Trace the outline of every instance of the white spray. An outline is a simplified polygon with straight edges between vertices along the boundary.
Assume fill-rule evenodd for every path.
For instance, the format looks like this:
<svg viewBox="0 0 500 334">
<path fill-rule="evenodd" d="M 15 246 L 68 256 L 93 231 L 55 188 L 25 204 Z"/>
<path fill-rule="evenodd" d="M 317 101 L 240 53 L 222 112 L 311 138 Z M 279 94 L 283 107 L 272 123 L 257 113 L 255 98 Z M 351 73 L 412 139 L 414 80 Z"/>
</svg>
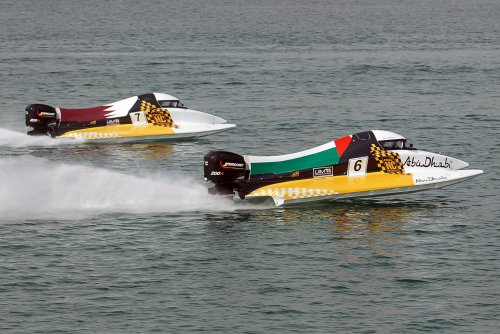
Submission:
<svg viewBox="0 0 500 334">
<path fill-rule="evenodd" d="M 56 140 L 47 136 L 30 136 L 24 133 L 19 132 L 3 128 L 0 128 L 0 147 L 7 147 L 16 148 L 34 146 L 45 146 L 70 145 L 78 144 L 82 142 L 77 140 L 72 139 L 68 139 Z"/>
<path fill-rule="evenodd" d="M 105 213 L 173 213 L 203 211 L 231 211 L 237 207 L 230 199 L 209 195 L 206 188 L 198 182 L 186 176 L 150 175 L 145 178 L 92 167 L 55 163 L 42 159 L 29 156 L 22 157 L 6 158 L 0 159 L 0 219 L 78 218 Z"/>
</svg>

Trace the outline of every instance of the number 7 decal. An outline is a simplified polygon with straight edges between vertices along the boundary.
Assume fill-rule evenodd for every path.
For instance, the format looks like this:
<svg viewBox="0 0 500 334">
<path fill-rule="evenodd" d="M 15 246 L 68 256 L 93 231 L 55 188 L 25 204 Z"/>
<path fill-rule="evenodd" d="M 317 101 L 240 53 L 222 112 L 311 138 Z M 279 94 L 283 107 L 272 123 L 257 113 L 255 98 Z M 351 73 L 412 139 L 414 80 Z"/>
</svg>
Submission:
<svg viewBox="0 0 500 334">
<path fill-rule="evenodd" d="M 147 124 L 147 119 L 145 113 L 141 111 L 136 112 L 130 113 L 130 116 L 132 124 L 137 125 L 142 125 Z"/>
<path fill-rule="evenodd" d="M 354 158 L 349 160 L 348 167 L 348 176 L 361 176 L 366 175 L 367 166 L 368 162 L 368 157 L 361 157 L 357 158 Z"/>
</svg>

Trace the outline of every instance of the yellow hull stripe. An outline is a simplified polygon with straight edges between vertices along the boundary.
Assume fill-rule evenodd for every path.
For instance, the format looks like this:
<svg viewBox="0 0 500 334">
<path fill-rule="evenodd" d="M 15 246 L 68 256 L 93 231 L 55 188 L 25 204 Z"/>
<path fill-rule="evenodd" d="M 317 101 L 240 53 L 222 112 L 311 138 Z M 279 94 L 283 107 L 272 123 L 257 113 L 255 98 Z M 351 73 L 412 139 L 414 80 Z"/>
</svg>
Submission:
<svg viewBox="0 0 500 334">
<path fill-rule="evenodd" d="M 361 176 L 335 176 L 307 179 L 289 181 L 270 185 L 262 187 L 248 194 L 249 197 L 258 196 L 282 197 L 286 200 L 327 196 L 350 193 L 363 192 L 393 188 L 410 187 L 414 186 L 413 177 L 409 174 L 396 174 L 381 172 L 374 172 Z"/>
<path fill-rule="evenodd" d="M 95 139 L 110 138 L 129 137 L 146 136 L 165 135 L 176 134 L 170 127 L 159 126 L 151 124 L 138 125 L 128 124 L 123 124 L 121 125 L 114 125 L 75 130 L 67 132 L 60 136 L 61 137 L 81 139 Z"/>
</svg>

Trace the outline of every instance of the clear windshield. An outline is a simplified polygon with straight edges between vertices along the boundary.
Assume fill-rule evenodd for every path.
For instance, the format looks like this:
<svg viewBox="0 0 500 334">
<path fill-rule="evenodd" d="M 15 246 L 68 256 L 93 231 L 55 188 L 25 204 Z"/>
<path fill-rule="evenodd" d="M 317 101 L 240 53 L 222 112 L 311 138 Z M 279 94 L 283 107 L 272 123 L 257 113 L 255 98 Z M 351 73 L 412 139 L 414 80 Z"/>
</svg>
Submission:
<svg viewBox="0 0 500 334">
<path fill-rule="evenodd" d="M 166 108 L 185 108 L 183 103 L 177 100 L 173 100 L 169 101 L 170 100 L 167 100 L 163 101 L 159 101 L 160 106 Z"/>
<path fill-rule="evenodd" d="M 408 150 L 411 149 L 415 149 L 413 145 L 408 141 L 405 139 L 401 139 L 397 140 L 394 140 L 380 141 L 381 146 L 385 149 L 388 150 L 393 150 L 404 149 Z"/>
</svg>

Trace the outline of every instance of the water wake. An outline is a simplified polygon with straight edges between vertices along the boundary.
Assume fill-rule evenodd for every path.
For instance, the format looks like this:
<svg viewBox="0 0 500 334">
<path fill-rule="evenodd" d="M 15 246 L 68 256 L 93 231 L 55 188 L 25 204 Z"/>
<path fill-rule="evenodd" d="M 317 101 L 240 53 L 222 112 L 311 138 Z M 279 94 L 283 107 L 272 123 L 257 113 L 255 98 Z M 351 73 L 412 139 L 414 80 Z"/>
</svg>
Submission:
<svg viewBox="0 0 500 334">
<path fill-rule="evenodd" d="M 19 132 L 3 128 L 0 128 L 0 147 L 6 147 L 17 148 L 35 146 L 51 146 L 79 144 L 83 141 L 71 139 L 58 139 L 56 140 L 47 136 L 30 136 L 24 133 Z"/>
<path fill-rule="evenodd" d="M 229 199 L 209 195 L 203 185 L 186 176 L 150 175 L 146 177 L 139 177 L 99 168 L 57 163 L 24 155 L 23 157 L 0 159 L 0 218 L 5 219 L 20 219 L 24 220 L 46 218 L 81 218 L 106 213 L 176 213 L 202 211 L 231 211 L 236 209 L 236 205 Z"/>
</svg>

